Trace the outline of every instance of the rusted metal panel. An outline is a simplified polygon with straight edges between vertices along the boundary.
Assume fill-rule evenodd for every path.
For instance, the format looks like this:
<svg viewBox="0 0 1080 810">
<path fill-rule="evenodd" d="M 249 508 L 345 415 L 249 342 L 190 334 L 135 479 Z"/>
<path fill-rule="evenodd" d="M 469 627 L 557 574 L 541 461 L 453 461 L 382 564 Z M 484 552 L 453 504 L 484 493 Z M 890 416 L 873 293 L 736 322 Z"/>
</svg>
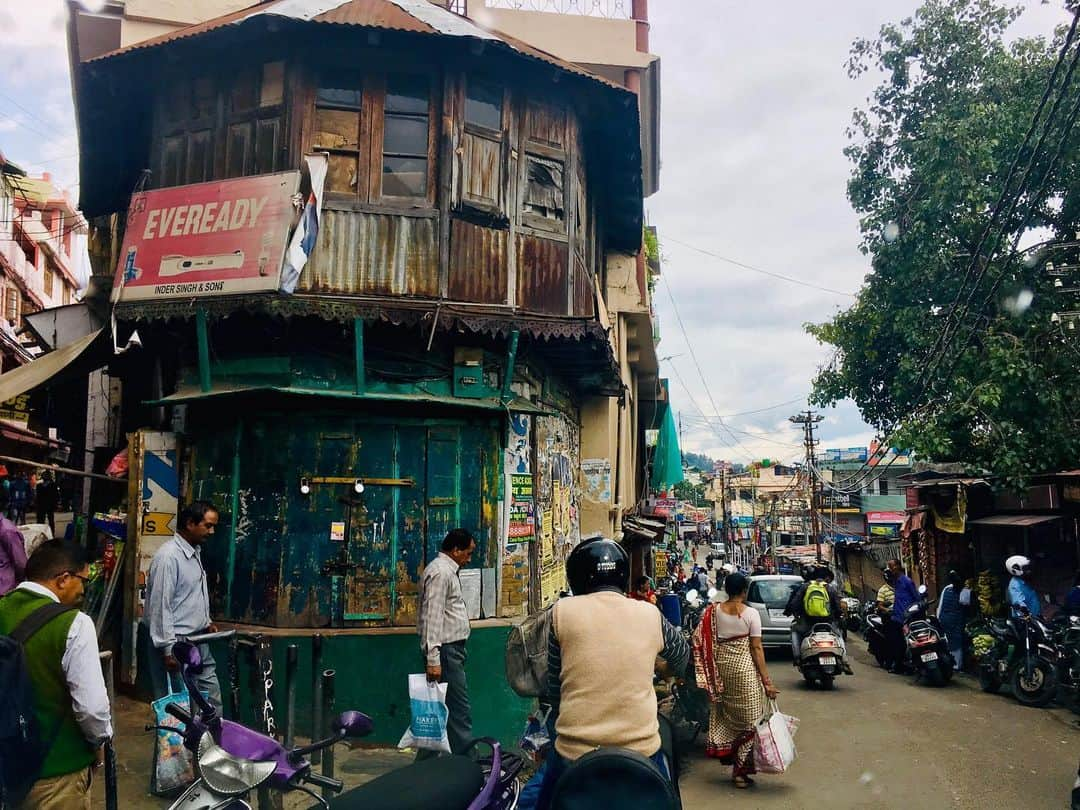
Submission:
<svg viewBox="0 0 1080 810">
<path fill-rule="evenodd" d="M 517 304 L 521 309 L 555 315 L 566 315 L 568 300 L 568 245 L 564 242 L 547 239 L 526 233 L 517 236 L 517 263 L 518 269 Z"/>
<path fill-rule="evenodd" d="M 451 252 L 449 274 L 449 295 L 452 300 L 482 303 L 507 304 L 508 264 L 508 231 L 475 225 L 465 221 L 454 219 L 451 225 Z"/>
<path fill-rule="evenodd" d="M 304 292 L 345 295 L 386 294 L 435 297 L 438 291 L 438 220 L 433 218 L 328 209 L 324 211 L 317 245 L 300 280 L 299 289 Z"/>
<path fill-rule="evenodd" d="M 595 313 L 595 301 L 594 284 L 592 276 L 579 255 L 575 260 L 574 289 L 574 315 L 580 317 L 592 317 Z"/>
</svg>

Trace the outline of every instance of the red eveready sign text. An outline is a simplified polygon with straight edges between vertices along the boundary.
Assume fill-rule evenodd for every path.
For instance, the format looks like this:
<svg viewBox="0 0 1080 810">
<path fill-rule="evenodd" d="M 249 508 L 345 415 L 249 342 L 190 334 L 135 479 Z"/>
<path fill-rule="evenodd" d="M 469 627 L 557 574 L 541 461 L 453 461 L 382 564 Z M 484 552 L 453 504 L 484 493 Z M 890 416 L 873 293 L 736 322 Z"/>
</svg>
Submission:
<svg viewBox="0 0 1080 810">
<path fill-rule="evenodd" d="M 295 213 L 291 198 L 298 188 L 299 173 L 295 171 L 147 191 L 134 194 L 129 208 L 124 241 L 114 286 L 114 301 L 197 297 L 277 290 L 286 242 Z"/>
</svg>

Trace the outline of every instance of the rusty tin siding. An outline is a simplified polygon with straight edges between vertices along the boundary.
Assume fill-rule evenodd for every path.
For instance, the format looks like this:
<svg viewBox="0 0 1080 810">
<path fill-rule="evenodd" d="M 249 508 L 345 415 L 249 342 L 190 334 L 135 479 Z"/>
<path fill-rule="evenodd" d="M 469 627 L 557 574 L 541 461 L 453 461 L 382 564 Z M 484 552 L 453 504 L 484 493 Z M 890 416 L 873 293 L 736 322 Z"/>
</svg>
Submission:
<svg viewBox="0 0 1080 810">
<path fill-rule="evenodd" d="M 525 310 L 554 315 L 568 315 L 568 245 L 564 242 L 542 238 L 529 234 L 521 234 L 517 241 L 517 262 L 518 272 L 517 305 Z"/>
<path fill-rule="evenodd" d="M 508 296 L 508 232 L 480 226 L 454 219 L 451 228 L 451 250 L 449 274 L 449 295 L 452 300 L 492 304 L 506 304 Z"/>
<path fill-rule="evenodd" d="M 580 317 L 592 317 L 595 313 L 595 295 L 593 279 L 581 258 L 577 257 L 575 261 L 574 288 L 574 315 Z"/>
<path fill-rule="evenodd" d="M 431 217 L 420 217 L 325 209 L 316 247 L 300 280 L 299 289 L 304 292 L 347 295 L 384 294 L 435 297 L 438 293 L 438 219 Z"/>
</svg>

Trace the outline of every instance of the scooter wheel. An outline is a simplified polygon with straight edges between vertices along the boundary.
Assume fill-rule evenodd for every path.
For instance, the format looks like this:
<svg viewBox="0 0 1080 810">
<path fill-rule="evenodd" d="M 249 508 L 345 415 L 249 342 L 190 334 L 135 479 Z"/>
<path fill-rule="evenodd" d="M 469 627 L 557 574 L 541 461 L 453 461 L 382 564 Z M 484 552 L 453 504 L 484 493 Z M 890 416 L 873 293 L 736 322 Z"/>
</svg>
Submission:
<svg viewBox="0 0 1080 810">
<path fill-rule="evenodd" d="M 834 677 L 827 675 L 821 677 L 820 682 L 822 689 L 829 691 L 834 689 Z"/>
<path fill-rule="evenodd" d="M 1031 676 L 1026 676 L 1023 663 L 1014 668 L 1011 680 L 1014 694 L 1017 700 L 1024 705 L 1035 707 L 1044 707 L 1051 703 L 1056 696 L 1057 688 L 1057 678 L 1053 667 L 1047 662 L 1038 658 L 1033 664 Z"/>
</svg>

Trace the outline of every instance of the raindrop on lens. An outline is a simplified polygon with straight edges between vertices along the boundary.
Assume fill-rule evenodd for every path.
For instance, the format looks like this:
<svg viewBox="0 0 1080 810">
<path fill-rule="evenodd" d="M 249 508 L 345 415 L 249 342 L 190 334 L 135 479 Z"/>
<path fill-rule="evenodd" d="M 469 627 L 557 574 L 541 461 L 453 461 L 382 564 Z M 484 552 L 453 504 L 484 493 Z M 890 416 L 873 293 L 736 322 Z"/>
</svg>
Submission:
<svg viewBox="0 0 1080 810">
<path fill-rule="evenodd" d="M 899 225 L 894 221 L 890 221 L 885 226 L 883 230 L 883 237 L 886 242 L 891 244 L 899 238 L 900 232 Z"/>
</svg>

